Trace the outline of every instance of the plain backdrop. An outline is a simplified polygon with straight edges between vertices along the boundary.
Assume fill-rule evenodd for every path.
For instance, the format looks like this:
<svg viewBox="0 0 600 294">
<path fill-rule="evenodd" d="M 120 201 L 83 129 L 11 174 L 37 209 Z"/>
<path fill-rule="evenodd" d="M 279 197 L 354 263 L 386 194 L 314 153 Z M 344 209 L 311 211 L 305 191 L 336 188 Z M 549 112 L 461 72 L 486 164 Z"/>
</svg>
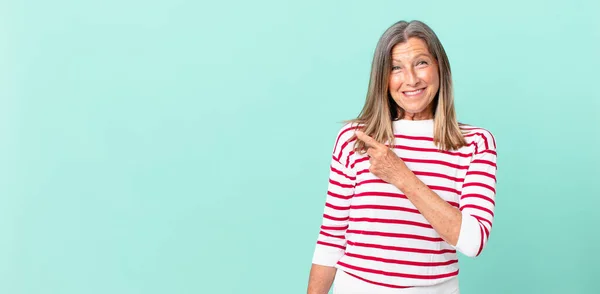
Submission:
<svg viewBox="0 0 600 294">
<path fill-rule="evenodd" d="M 439 36 L 449 56 L 455 84 L 456 104 L 459 121 L 489 129 L 498 143 L 498 176 L 496 217 L 488 247 L 476 260 L 460 255 L 462 293 L 598 293 L 599 158 L 599 135 L 600 1 L 570 1 L 306 1 L 66 0 L 49 1 L 1 0 L 0 13 L 0 293 L 18 294 L 133 293 L 304 293 L 325 200 L 331 150 L 342 120 L 355 118 L 364 103 L 373 51 L 382 32 L 395 21 L 419 19 L 430 25 Z"/>
</svg>

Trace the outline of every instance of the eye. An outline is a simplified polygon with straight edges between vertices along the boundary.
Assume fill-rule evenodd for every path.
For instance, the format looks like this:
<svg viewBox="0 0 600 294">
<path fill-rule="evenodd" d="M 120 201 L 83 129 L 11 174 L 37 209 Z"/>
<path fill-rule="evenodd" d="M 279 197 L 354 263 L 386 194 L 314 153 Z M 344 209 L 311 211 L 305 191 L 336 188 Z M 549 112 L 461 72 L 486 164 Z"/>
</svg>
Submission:
<svg viewBox="0 0 600 294">
<path fill-rule="evenodd" d="M 418 60 L 417 65 L 427 65 L 428 63 L 426 61 L 422 60 L 420 61 L 419 62 Z"/>
<path fill-rule="evenodd" d="M 392 69 L 393 71 L 398 70 L 402 69 L 401 68 L 400 66 L 393 66 Z"/>
</svg>

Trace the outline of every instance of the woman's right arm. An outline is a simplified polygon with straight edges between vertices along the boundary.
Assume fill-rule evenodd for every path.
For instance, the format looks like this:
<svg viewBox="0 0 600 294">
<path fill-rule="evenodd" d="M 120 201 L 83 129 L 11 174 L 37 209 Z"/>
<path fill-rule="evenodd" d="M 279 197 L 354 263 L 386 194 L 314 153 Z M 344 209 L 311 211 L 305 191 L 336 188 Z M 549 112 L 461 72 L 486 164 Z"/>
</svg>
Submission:
<svg viewBox="0 0 600 294">
<path fill-rule="evenodd" d="M 307 294 L 327 294 L 332 286 L 337 269 L 335 267 L 312 264 L 310 272 Z"/>
<path fill-rule="evenodd" d="M 348 227 L 350 204 L 351 198 L 353 197 L 356 178 L 356 174 L 350 166 L 351 151 L 353 144 L 350 140 L 354 134 L 354 128 L 348 124 L 341 129 L 338 133 L 336 143 L 333 149 L 329 175 L 329 182 L 322 221 L 313 256 L 309 278 L 308 289 L 308 294 L 327 294 L 333 282 L 336 271 L 335 265 L 345 252 L 346 244 L 345 234 Z"/>
</svg>

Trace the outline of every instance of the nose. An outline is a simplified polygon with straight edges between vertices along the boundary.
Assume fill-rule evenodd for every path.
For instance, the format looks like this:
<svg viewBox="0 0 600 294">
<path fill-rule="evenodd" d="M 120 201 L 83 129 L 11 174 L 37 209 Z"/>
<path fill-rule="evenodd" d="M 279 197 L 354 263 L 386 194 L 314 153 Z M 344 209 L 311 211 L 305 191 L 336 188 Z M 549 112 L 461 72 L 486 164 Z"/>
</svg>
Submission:
<svg viewBox="0 0 600 294">
<path fill-rule="evenodd" d="M 419 78 L 414 70 L 415 69 L 410 68 L 405 71 L 404 83 L 408 86 L 414 87 L 418 84 L 420 79 Z"/>
</svg>

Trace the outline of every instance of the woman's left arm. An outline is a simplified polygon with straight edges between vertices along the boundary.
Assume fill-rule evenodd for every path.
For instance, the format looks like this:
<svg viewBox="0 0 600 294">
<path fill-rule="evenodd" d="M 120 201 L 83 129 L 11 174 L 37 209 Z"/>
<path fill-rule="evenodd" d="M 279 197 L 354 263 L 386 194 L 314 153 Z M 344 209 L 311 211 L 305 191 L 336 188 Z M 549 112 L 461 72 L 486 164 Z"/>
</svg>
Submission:
<svg viewBox="0 0 600 294">
<path fill-rule="evenodd" d="M 456 246 L 459 238 L 463 215 L 459 209 L 451 205 L 440 197 L 419 179 L 408 168 L 400 170 L 403 175 L 392 181 L 393 185 L 399 188 L 420 212 L 442 238 L 452 246 Z"/>
<path fill-rule="evenodd" d="M 495 141 L 490 133 L 482 134 L 477 148 L 478 152 L 474 154 L 465 177 L 459 203 L 459 208 L 454 207 L 444 200 L 421 181 L 391 149 L 358 131 L 356 136 L 367 144 L 371 163 L 370 172 L 400 189 L 444 240 L 467 256 L 474 257 L 479 255 L 485 246 L 490 234 L 494 216 L 496 176 L 496 158 L 495 143 L 484 143 L 483 140 Z"/>
</svg>

